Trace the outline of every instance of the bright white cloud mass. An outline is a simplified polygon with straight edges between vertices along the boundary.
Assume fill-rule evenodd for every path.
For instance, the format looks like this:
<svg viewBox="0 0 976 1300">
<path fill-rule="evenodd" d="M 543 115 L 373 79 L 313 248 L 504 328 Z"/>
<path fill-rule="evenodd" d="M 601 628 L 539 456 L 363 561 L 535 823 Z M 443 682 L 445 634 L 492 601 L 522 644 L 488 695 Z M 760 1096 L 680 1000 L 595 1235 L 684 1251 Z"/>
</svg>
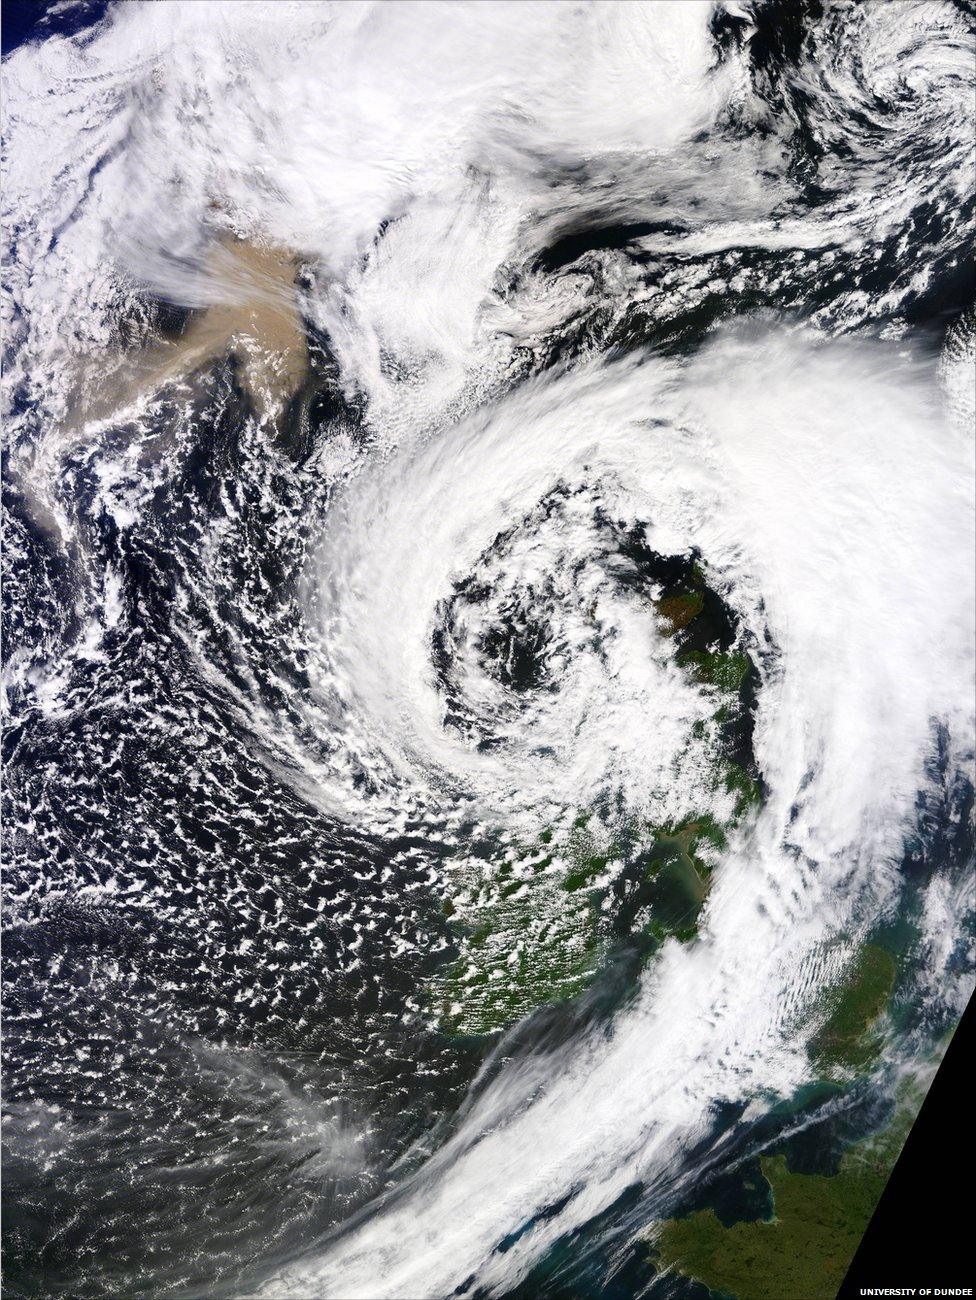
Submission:
<svg viewBox="0 0 976 1300">
<path fill-rule="evenodd" d="M 973 26 L 950 1 L 788 7 L 771 0 L 552 4 L 173 1 L 59 6 L 5 58 L 6 693 L 8 714 L 7 1131 L 18 1198 L 6 1250 L 12 1295 L 337 1297 L 600 1296 L 634 1248 L 792 1134 L 849 1112 L 861 1138 L 958 1017 L 972 989 L 973 386 Z M 681 1263 L 644 1256 L 644 1274 L 612 1295 L 683 1295 Z"/>
</svg>

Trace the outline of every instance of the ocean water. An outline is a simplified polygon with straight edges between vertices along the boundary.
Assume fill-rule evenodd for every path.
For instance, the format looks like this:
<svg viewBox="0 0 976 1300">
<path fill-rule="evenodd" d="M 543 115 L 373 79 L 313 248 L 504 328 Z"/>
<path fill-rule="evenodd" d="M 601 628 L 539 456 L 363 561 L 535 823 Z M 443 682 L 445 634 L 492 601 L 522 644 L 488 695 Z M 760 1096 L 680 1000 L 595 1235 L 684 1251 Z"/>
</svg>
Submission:
<svg viewBox="0 0 976 1300">
<path fill-rule="evenodd" d="M 887 1122 L 904 1076 L 922 1070 L 973 992 L 974 13 L 966 3 L 826 4 L 238 3 L 52 5 L 4 56 L 5 1287 L 18 1297 L 568 1297 L 706 1296 L 700 1282 L 656 1266 L 655 1233 L 663 1221 L 711 1205 L 725 1223 L 769 1217 L 760 1153 L 786 1150 L 794 1170 L 834 1174 L 847 1146 Z M 831 1000 L 870 949 L 892 967 L 864 1048 L 827 1051 Z"/>
</svg>

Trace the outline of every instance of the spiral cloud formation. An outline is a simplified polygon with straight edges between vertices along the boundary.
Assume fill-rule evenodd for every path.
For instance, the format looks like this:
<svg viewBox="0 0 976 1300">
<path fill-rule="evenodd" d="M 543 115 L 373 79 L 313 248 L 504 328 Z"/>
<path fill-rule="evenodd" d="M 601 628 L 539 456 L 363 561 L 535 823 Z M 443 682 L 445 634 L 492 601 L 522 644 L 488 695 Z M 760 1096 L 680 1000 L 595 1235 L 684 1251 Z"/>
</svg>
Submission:
<svg viewBox="0 0 976 1300">
<path fill-rule="evenodd" d="M 870 1111 L 872 1125 L 960 1015 L 971 992 L 974 606 L 973 23 L 963 3 L 783 5 L 776 0 L 555 4 L 180 1 L 57 6 L 6 59 L 6 573 L 9 857 L 5 940 L 9 1284 L 12 1295 L 352 1297 L 683 1294 L 643 1242 L 778 1140 Z M 889 974 L 861 1056 L 838 1050 L 830 1008 L 870 955 Z M 645 1273 L 602 1291 L 638 1259 Z"/>
</svg>

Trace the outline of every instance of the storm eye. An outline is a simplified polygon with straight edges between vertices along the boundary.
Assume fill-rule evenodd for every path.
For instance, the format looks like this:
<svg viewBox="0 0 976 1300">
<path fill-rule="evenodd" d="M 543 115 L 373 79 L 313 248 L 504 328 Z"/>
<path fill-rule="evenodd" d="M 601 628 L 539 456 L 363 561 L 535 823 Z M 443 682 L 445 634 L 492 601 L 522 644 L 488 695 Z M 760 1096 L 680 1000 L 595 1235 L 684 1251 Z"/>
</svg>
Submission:
<svg viewBox="0 0 976 1300">
<path fill-rule="evenodd" d="M 553 685 L 549 653 L 552 639 L 551 631 L 545 623 L 524 615 L 520 619 L 515 611 L 510 611 L 512 617 L 488 630 L 481 639 L 479 647 L 487 670 L 500 684 L 516 692 L 538 690 Z"/>
</svg>

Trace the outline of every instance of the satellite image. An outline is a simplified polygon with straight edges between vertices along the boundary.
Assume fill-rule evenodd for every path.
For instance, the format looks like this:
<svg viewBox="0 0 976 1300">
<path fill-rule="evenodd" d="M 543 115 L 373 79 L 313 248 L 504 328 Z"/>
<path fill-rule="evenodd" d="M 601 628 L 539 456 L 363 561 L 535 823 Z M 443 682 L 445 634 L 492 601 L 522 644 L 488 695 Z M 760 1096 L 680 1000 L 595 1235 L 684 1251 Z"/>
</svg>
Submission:
<svg viewBox="0 0 976 1300">
<path fill-rule="evenodd" d="M 113 0 L 3 5 L 4 1297 L 37 1300 L 834 1300 L 974 987 L 974 409 L 976 405 L 976 6 L 968 0 Z"/>
</svg>

